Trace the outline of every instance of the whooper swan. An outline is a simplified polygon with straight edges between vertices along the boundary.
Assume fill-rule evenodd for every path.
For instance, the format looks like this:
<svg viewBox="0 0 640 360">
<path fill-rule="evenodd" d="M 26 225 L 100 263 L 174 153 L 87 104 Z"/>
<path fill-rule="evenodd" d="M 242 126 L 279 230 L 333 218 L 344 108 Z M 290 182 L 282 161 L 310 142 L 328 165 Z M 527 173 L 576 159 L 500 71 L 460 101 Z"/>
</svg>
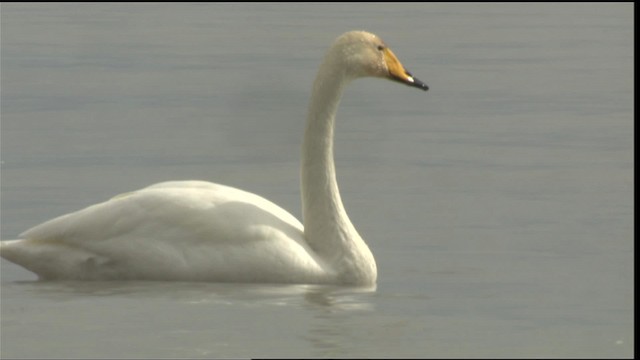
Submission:
<svg viewBox="0 0 640 360">
<path fill-rule="evenodd" d="M 375 77 L 391 79 L 426 91 L 429 87 L 405 70 L 394 54 L 378 36 L 364 31 L 350 31 L 338 37 L 327 52 L 313 85 L 302 149 L 301 184 L 304 226 L 291 214 L 262 197 L 236 188 L 203 181 L 176 181 L 159 183 L 48 221 L 23 233 L 18 240 L 2 241 L 0 249 L 1 256 L 34 272 L 42 279 L 89 280 L 152 280 L 339 284 L 374 285 L 378 276 L 374 256 L 349 219 L 342 203 L 336 179 L 333 155 L 333 138 L 335 115 L 344 87 L 352 80 L 363 77 Z"/>
</svg>

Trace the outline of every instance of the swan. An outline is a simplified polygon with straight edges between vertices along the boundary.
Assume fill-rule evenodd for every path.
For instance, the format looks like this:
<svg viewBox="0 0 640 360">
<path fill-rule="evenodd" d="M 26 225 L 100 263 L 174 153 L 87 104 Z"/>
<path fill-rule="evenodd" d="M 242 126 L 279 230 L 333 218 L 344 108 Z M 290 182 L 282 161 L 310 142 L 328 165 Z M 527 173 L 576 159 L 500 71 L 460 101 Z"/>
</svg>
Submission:
<svg viewBox="0 0 640 360">
<path fill-rule="evenodd" d="M 363 77 L 376 77 L 389 79 L 427 91 L 429 87 L 405 70 L 395 55 L 377 35 L 363 31 L 351 31 L 338 36 L 326 54 L 313 84 L 302 148 L 301 173 L 301 189 L 304 227 L 293 215 L 261 196 L 232 187 L 203 181 L 174 181 L 158 183 L 139 190 L 118 195 L 104 202 L 49 220 L 26 231 L 16 240 L 1 241 L 0 256 L 37 274 L 40 280 L 143 280 L 330 284 L 373 286 L 378 278 L 374 256 L 349 219 L 342 202 L 337 183 L 333 155 L 333 138 L 335 115 L 345 86 L 352 80 Z"/>
</svg>

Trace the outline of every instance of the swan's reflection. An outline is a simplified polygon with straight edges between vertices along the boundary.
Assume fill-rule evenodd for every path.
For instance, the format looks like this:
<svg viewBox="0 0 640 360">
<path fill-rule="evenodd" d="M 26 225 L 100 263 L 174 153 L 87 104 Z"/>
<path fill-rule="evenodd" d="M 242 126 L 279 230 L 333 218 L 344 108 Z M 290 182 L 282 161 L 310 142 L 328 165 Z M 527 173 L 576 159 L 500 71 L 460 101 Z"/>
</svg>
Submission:
<svg viewBox="0 0 640 360">
<path fill-rule="evenodd" d="M 283 304 L 291 304 L 296 303 L 303 299 L 310 305 L 328 310 L 370 310 L 372 305 L 359 296 L 374 293 L 377 286 L 359 287 L 354 287 L 327 285 L 281 284 L 248 284 L 226 283 L 185 282 L 140 281 L 18 281 L 2 283 L 2 288 L 13 287 L 54 300 L 59 300 L 67 297 L 92 296 L 112 297 L 123 296 L 131 298 L 152 297 L 172 298 L 176 300 L 187 300 L 199 303 L 215 302 L 216 299 L 226 298 L 231 301 L 253 300 L 258 304 L 269 304 L 274 302 L 268 300 L 278 300 Z"/>
<path fill-rule="evenodd" d="M 323 308 L 327 311 L 331 312 L 355 310 L 373 310 L 373 304 L 369 301 L 367 296 L 362 296 L 365 295 L 375 293 L 376 285 L 365 287 L 349 287 L 327 286 L 319 286 L 309 287 L 304 294 L 304 298 L 309 304 Z"/>
<path fill-rule="evenodd" d="M 261 354 L 261 346 L 247 345 L 247 339 L 265 339 L 274 336 L 274 343 L 295 343 L 302 347 L 301 355 L 328 356 L 352 353 L 362 330 L 358 324 L 374 311 L 374 299 L 376 287 L 351 287 L 316 285 L 292 285 L 135 281 L 81 282 L 67 282 L 25 281 L 3 283 L 3 315 L 6 321 L 18 320 L 32 304 L 53 303 L 70 303 L 62 307 L 67 311 L 71 307 L 92 318 L 101 319 L 110 311 L 104 304 L 126 304 L 130 312 L 135 313 L 138 307 L 143 314 L 173 313 L 176 318 L 181 320 L 162 330 L 176 337 L 176 343 L 161 344 L 168 347 L 180 346 L 175 355 L 184 354 L 191 356 L 194 349 L 180 345 L 202 332 L 214 334 L 224 332 L 231 320 L 234 329 L 244 329 L 245 335 L 229 333 L 224 341 L 225 351 L 235 349 L 257 352 L 236 355 Z M 200 348 L 207 350 L 211 354 L 219 353 L 221 340 L 208 343 L 199 343 Z M 295 339 L 280 339 L 278 334 L 282 328 L 296 329 Z M 265 319 L 281 319 L 282 314 L 288 317 L 271 324 L 264 323 Z M 277 332 L 267 335 L 259 329 L 272 329 Z M 191 316 L 196 313 L 201 314 L 197 320 Z M 211 329 L 205 328 L 210 320 Z M 256 316 L 263 320 L 257 324 Z"/>
<path fill-rule="evenodd" d="M 330 287 L 324 286 L 308 289 L 304 296 L 306 303 L 313 311 L 313 319 L 307 334 L 301 336 L 310 346 L 313 350 L 313 357 L 338 357 L 351 353 L 358 353 L 354 333 L 358 327 L 354 325 L 354 319 L 368 314 L 374 310 L 373 296 L 376 290 L 376 286 L 364 288 L 344 287 Z"/>
</svg>

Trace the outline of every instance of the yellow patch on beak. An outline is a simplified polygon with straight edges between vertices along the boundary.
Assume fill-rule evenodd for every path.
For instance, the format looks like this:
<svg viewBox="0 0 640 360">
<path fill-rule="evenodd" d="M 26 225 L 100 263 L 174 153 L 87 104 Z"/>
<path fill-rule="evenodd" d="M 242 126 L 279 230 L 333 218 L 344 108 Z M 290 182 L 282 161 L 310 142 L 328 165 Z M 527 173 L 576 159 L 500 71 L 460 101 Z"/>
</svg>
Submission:
<svg viewBox="0 0 640 360">
<path fill-rule="evenodd" d="M 416 78 L 413 77 L 411 73 L 405 70 L 405 69 L 392 51 L 388 48 L 384 48 L 383 51 L 384 57 L 391 79 L 401 82 L 407 85 L 420 88 L 424 90 L 428 90 L 428 86 L 424 83 Z"/>
</svg>

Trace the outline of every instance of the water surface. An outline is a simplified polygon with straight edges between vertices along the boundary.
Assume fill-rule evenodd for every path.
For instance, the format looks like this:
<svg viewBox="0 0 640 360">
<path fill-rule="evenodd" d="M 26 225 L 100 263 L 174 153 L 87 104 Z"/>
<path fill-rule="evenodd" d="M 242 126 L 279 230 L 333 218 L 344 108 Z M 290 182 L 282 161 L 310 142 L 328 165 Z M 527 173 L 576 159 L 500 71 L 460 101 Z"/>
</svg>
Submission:
<svg viewBox="0 0 640 360">
<path fill-rule="evenodd" d="M 358 80 L 347 90 L 338 115 L 336 147 L 338 178 L 348 214 L 376 256 L 380 275 L 376 290 L 304 285 L 254 285 L 144 282 L 76 283 L 41 283 L 29 272 L 3 260 L 1 264 L 1 355 L 6 358 L 261 357 L 631 357 L 633 353 L 633 4 L 280 4 L 138 4 L 1 4 L 2 121 L 1 126 L 1 239 L 11 239 L 35 224 L 122 193 L 164 180 L 201 179 L 235 186 L 263 195 L 299 217 L 298 160 L 309 88 L 325 49 L 338 34 L 351 29 L 366 29 L 381 35 L 407 68 L 431 87 L 428 93 L 376 79 Z"/>
</svg>

